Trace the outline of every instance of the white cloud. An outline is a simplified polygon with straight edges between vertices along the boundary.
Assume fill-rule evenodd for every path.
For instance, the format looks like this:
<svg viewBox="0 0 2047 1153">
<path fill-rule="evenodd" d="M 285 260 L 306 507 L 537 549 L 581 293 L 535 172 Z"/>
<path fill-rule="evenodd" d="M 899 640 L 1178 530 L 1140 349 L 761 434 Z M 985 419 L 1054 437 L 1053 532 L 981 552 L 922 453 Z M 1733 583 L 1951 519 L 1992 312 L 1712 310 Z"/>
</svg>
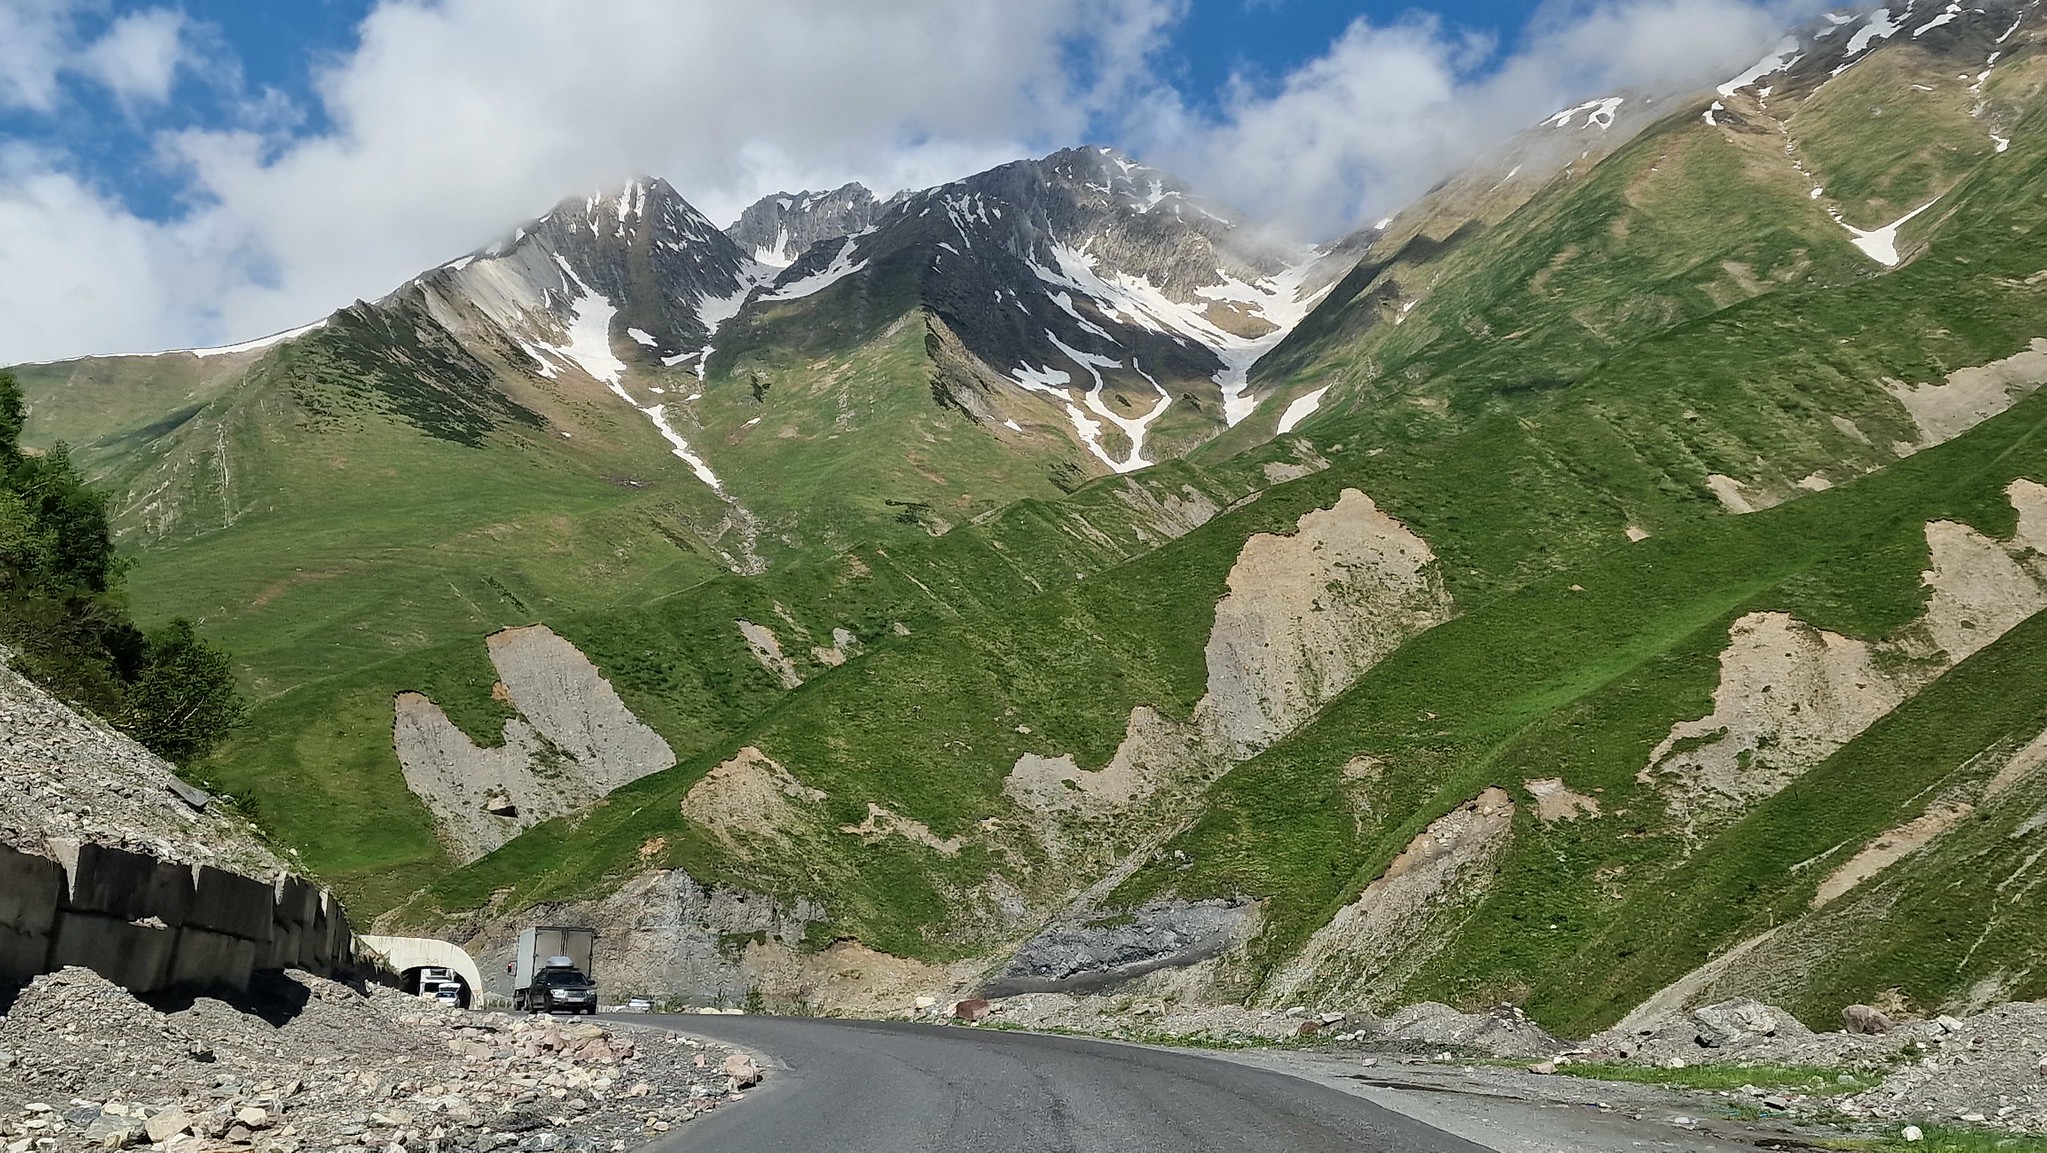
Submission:
<svg viewBox="0 0 2047 1153">
<path fill-rule="evenodd" d="M 0 110 L 10 107 L 46 110 L 54 106 L 59 92 L 58 78 L 70 37 L 70 0 L 0 0 Z"/>
<path fill-rule="evenodd" d="M 98 80 L 120 100 L 160 103 L 169 98 L 175 78 L 186 52 L 183 41 L 184 17 L 177 11 L 159 8 L 124 15 L 79 56 L 78 70 Z"/>
<path fill-rule="evenodd" d="M 1656 94 L 1682 93 L 1724 78 L 1752 61 L 1792 23 L 1818 9 L 1810 0 L 1592 0 L 1549 4 L 1532 20 L 1519 51 L 1500 60 L 1489 43 L 1458 34 L 1433 17 L 1416 17 L 1386 26 L 1357 20 L 1321 55 L 1266 89 L 1238 82 L 1215 116 L 1192 113 L 1176 91 L 1156 91 L 1127 129 L 1133 145 L 1212 195 L 1319 240 L 1400 206 L 1545 113 L 1591 95 L 1633 88 Z"/>
<path fill-rule="evenodd" d="M 11 107 L 45 113 L 55 108 L 63 97 L 61 78 L 69 72 L 101 84 L 119 100 L 161 102 L 169 97 L 178 68 L 186 61 L 185 18 L 173 9 L 155 8 L 123 14 L 92 39 L 79 26 L 96 6 L 77 0 L 0 0 L 0 111 Z"/>
</svg>

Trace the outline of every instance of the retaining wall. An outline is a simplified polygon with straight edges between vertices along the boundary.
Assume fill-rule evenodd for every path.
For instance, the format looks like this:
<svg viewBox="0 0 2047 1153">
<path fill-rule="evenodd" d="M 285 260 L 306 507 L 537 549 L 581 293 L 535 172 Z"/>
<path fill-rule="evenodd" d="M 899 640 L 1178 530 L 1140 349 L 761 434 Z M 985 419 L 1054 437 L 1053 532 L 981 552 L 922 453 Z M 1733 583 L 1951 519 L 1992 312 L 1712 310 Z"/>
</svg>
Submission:
<svg viewBox="0 0 2047 1153">
<path fill-rule="evenodd" d="M 66 966 L 87 967 L 136 994 L 181 990 L 234 993 L 246 989 L 255 970 L 297 968 L 325 976 L 345 975 L 355 969 L 354 933 L 339 900 L 304 879 L 287 875 L 268 882 L 204 865 L 190 866 L 88 842 L 52 841 L 48 857 L 0 845 L 0 982 L 19 981 Z"/>
</svg>

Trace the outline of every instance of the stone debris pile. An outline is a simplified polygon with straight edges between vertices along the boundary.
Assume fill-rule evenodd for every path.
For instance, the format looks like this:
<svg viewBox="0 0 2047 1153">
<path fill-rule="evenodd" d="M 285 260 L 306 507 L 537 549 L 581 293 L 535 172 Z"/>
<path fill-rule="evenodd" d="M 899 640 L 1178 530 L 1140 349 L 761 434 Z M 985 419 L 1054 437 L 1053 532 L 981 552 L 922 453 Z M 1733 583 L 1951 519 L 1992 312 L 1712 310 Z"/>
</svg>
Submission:
<svg viewBox="0 0 2047 1153">
<path fill-rule="evenodd" d="M 1623 1060 L 1678 1069 L 1686 1065 L 1742 1064 L 1838 1070 L 1839 1081 L 1825 1092 L 1764 1094 L 1766 1106 L 1793 1112 L 1810 1110 L 1876 1120 L 1930 1120 L 1949 1124 L 1984 1125 L 2024 1132 L 2047 1132 L 2047 1003 L 2003 1004 L 1965 1018 L 1944 1014 L 1928 1020 L 1899 1020 L 1865 1005 L 1844 1008 L 1839 1031 L 1816 1032 L 1777 1007 L 1742 998 L 1674 1015 L 1635 1029 L 1610 1031 L 1595 1038 L 1586 1054 L 1594 1060 Z"/>
<path fill-rule="evenodd" d="M 246 823 L 177 779 L 170 765 L 102 721 L 73 710 L 8 666 L 12 654 L 0 647 L 0 843 L 37 853 L 52 839 L 89 841 L 189 864 L 209 864 L 242 873 L 270 876 L 287 869 Z"/>
<path fill-rule="evenodd" d="M 203 997 L 155 1008 L 89 971 L 73 968 L 39 977 L 22 989 L 0 1021 L 0 1149 L 7 1153 L 64 1153 L 145 1148 L 163 1153 L 537 1153 L 626 1150 L 739 1096 L 765 1075 L 748 1055 L 661 1030 L 447 1009 L 374 985 L 363 991 L 299 972 L 262 975 L 242 1007 Z"/>
</svg>

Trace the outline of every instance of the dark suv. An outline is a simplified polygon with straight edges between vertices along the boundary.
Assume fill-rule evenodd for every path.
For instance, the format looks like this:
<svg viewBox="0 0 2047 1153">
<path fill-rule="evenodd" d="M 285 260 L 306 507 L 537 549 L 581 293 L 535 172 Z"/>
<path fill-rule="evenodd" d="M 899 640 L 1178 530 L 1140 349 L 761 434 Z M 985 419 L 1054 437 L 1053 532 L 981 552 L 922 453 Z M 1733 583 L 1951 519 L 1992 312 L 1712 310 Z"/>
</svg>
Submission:
<svg viewBox="0 0 2047 1153">
<path fill-rule="evenodd" d="M 529 1003 L 522 1007 L 535 1012 L 560 1012 L 594 1014 L 597 1008 L 596 986 L 581 971 L 571 968 L 550 968 L 542 972 L 528 994 Z"/>
</svg>

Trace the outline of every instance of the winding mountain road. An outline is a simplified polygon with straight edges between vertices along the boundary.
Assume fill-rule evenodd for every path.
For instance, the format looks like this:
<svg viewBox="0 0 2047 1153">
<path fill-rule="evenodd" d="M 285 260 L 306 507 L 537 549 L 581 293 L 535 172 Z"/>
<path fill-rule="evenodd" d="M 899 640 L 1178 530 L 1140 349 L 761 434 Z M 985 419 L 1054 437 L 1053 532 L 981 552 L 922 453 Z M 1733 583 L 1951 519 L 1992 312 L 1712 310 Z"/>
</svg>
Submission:
<svg viewBox="0 0 2047 1153">
<path fill-rule="evenodd" d="M 1698 1134 L 1658 1126 L 1655 1132 L 1625 1119 L 1489 1096 L 1453 1105 L 1438 1091 L 1385 1098 L 1394 1109 L 1366 1098 L 1372 1091 L 1304 1069 L 1281 1071 L 1250 1061 L 1060 1036 L 897 1023 L 765 1017 L 690 1016 L 634 1019 L 753 1050 L 771 1070 L 769 1080 L 742 1103 L 706 1114 L 657 1147 L 661 1153 L 1148 1153 L 1492 1153 L 1497 1150 L 1736 1149 Z M 1439 1102 L 1444 1100 L 1442 1128 L 1409 1115 Z M 1470 1132 L 1484 1143 L 1445 1131 Z"/>
</svg>

